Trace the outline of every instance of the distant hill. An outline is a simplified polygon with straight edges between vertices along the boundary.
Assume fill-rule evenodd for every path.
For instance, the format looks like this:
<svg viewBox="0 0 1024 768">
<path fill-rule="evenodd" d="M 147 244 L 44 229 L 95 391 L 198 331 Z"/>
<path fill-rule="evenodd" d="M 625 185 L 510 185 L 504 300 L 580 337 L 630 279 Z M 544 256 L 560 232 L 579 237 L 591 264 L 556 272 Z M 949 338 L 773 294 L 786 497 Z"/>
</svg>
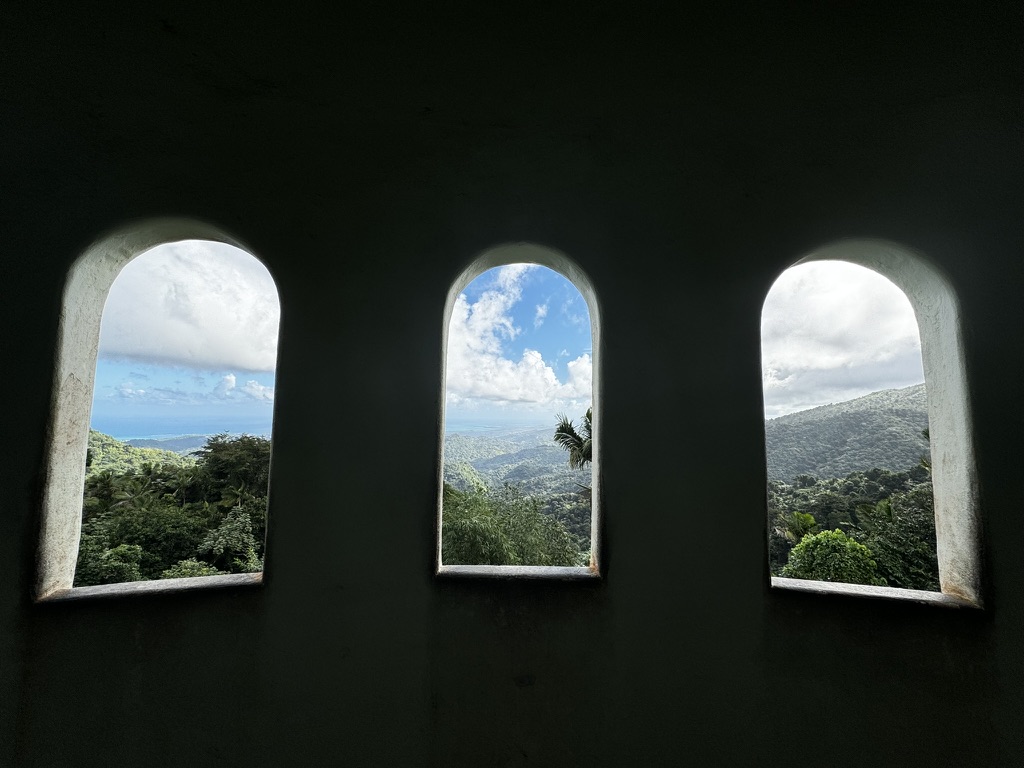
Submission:
<svg viewBox="0 0 1024 768">
<path fill-rule="evenodd" d="M 925 384 L 899 389 L 882 390 L 853 400 L 819 407 L 768 420 L 765 425 L 769 479 L 789 482 L 797 475 L 806 474 L 818 477 L 843 477 L 851 472 L 876 468 L 903 471 L 917 464 L 929 451 L 928 443 L 921 434 L 928 426 Z"/>
<path fill-rule="evenodd" d="M 186 464 L 194 461 L 175 452 L 145 447 L 134 447 L 107 435 L 90 429 L 88 445 L 89 466 L 86 471 L 89 475 L 108 470 L 120 473 L 130 470 L 138 470 L 144 463 L 161 464 Z"/>
<path fill-rule="evenodd" d="M 499 432 L 477 433 L 458 433 L 446 435 L 444 442 L 444 481 L 462 490 L 478 485 L 499 489 L 504 482 L 520 485 L 525 493 L 532 495 L 578 492 L 582 486 L 589 487 L 591 483 L 591 470 L 575 471 L 568 468 L 568 454 L 553 442 L 554 426 L 554 422 L 550 428 L 513 429 Z"/>
<path fill-rule="evenodd" d="M 188 454 L 201 448 L 205 445 L 210 435 L 185 435 L 167 438 L 143 439 L 131 439 L 124 441 L 128 445 L 140 448 L 151 448 L 169 451 L 179 454 Z"/>
</svg>

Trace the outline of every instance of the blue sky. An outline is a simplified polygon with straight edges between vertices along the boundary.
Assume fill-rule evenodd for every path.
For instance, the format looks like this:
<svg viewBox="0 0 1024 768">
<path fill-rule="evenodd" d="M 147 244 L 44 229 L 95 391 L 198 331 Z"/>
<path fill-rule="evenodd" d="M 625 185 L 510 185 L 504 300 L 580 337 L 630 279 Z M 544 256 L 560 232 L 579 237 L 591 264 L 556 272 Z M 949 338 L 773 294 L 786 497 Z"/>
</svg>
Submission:
<svg viewBox="0 0 1024 768">
<path fill-rule="evenodd" d="M 586 302 L 572 283 L 555 271 L 539 265 L 513 264 L 485 271 L 467 286 L 455 303 L 449 323 L 446 368 L 446 426 L 449 431 L 490 426 L 553 426 L 562 411 L 577 421 L 591 404 L 592 382 L 592 343 L 589 311 Z"/>
</svg>

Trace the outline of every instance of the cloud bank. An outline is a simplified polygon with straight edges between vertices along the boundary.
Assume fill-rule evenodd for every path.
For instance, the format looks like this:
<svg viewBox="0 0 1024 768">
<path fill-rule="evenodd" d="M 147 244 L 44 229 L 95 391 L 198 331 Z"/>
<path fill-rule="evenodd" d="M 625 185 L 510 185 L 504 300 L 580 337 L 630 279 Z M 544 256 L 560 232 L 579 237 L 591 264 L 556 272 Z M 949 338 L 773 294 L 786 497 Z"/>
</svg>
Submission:
<svg viewBox="0 0 1024 768">
<path fill-rule="evenodd" d="M 493 287 L 485 291 L 472 303 L 464 292 L 457 298 L 449 324 L 446 375 L 446 396 L 449 406 L 468 407 L 521 407 L 554 412 L 560 410 L 577 410 L 589 403 L 592 391 L 592 361 L 590 354 L 582 354 L 566 363 L 566 375 L 563 381 L 539 351 L 526 347 L 516 360 L 506 354 L 507 344 L 522 334 L 524 330 L 514 322 L 512 310 L 523 299 L 523 281 L 530 270 L 542 268 L 534 265 L 516 264 L 498 268 Z M 533 317 L 534 328 L 539 328 L 547 315 L 547 305 L 536 305 Z"/>
<path fill-rule="evenodd" d="M 762 317 L 762 364 L 766 418 L 770 418 L 832 402 L 842 402 L 880 389 L 909 386 L 923 381 L 919 331 L 910 302 L 902 291 L 887 279 L 869 269 L 844 262 L 811 262 L 788 269 L 774 284 L 765 302 Z"/>
<path fill-rule="evenodd" d="M 125 266 L 112 285 L 102 317 L 99 353 L 101 358 L 128 360 L 206 370 L 273 371 L 276 365 L 279 306 L 276 289 L 268 271 L 257 259 L 230 245 L 204 241 L 185 241 L 158 246 L 144 253 Z"/>
</svg>

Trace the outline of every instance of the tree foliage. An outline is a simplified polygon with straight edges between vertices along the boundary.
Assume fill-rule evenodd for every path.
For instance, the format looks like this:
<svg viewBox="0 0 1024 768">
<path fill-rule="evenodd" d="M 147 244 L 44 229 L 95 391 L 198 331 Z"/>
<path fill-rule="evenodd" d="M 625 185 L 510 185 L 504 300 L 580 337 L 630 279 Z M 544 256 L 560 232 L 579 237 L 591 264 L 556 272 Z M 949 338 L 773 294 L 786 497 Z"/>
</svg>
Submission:
<svg viewBox="0 0 1024 768">
<path fill-rule="evenodd" d="M 869 549 L 846 535 L 841 529 L 805 535 L 790 553 L 788 563 L 782 570 L 782 577 L 884 586 L 888 583 L 878 575 L 875 561 Z"/>
<path fill-rule="evenodd" d="M 557 520 L 541 511 L 539 499 L 525 496 L 517 487 L 508 484 L 493 492 L 483 489 L 460 491 L 445 484 L 443 491 L 442 528 L 442 561 L 449 565 L 515 565 L 570 566 L 580 564 L 583 555 L 578 540 Z"/>
<path fill-rule="evenodd" d="M 89 473 L 85 484 L 82 513 L 82 533 L 74 585 L 79 586 L 139 580 L 258 571 L 262 569 L 271 442 L 264 438 L 248 436 L 232 437 L 223 434 L 212 437 L 193 459 L 162 463 L 136 462 L 124 470 L 105 469 Z M 102 446 L 117 441 L 103 435 Z"/>
<path fill-rule="evenodd" d="M 875 468 L 867 471 L 850 473 L 846 477 L 819 479 L 809 475 L 798 475 L 791 485 L 771 480 L 768 490 L 769 524 L 769 559 L 772 575 L 782 575 L 795 547 L 805 535 L 839 529 L 871 551 L 879 575 L 890 586 L 912 589 L 939 590 L 933 494 L 928 468 L 920 464 L 901 473 Z"/>
<path fill-rule="evenodd" d="M 939 591 L 936 533 L 934 523 L 934 501 L 930 483 L 892 496 L 860 510 L 858 527 L 851 532 L 854 538 L 868 547 L 877 562 L 879 573 L 889 584 L 912 589 Z"/>
<path fill-rule="evenodd" d="M 592 462 L 592 408 L 588 408 L 582 420 L 578 432 L 572 421 L 565 415 L 560 413 L 557 417 L 559 420 L 554 433 L 554 441 L 569 454 L 568 462 L 571 469 L 580 469 Z"/>
<path fill-rule="evenodd" d="M 161 579 L 178 578 L 186 578 L 203 576 L 218 575 L 224 573 L 213 566 L 206 563 L 199 561 L 194 558 L 190 558 L 185 560 L 180 561 L 174 566 L 163 571 L 160 576 Z"/>
<path fill-rule="evenodd" d="M 929 451 L 927 436 L 921 433 L 928 425 L 925 385 L 920 384 L 902 389 L 880 391 L 849 401 L 821 406 L 767 420 L 765 426 L 769 478 L 789 482 L 801 474 L 823 477 L 838 477 L 873 467 L 894 471 L 913 465 Z"/>
<path fill-rule="evenodd" d="M 139 469 L 144 464 L 193 464 L 195 459 L 177 454 L 171 451 L 154 448 L 142 448 L 129 445 L 110 436 L 90 429 L 86 462 L 88 475 L 108 471 L 119 474 Z"/>
</svg>

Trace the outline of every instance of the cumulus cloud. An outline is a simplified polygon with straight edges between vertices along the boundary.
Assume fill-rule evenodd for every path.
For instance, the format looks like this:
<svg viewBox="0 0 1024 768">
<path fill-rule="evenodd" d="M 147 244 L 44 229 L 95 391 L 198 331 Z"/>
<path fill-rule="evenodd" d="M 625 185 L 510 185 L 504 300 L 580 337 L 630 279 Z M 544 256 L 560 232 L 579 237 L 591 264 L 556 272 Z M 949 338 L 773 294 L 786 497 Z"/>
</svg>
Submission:
<svg viewBox="0 0 1024 768">
<path fill-rule="evenodd" d="M 908 386 L 923 381 L 919 332 L 910 302 L 902 291 L 884 277 L 868 269 L 843 262 L 811 262 L 788 269 L 774 284 L 765 302 L 762 318 L 762 364 L 766 414 L 769 418 L 832 402 L 840 402 L 884 388 Z"/>
<path fill-rule="evenodd" d="M 516 264 L 499 268 L 493 287 L 485 291 L 472 304 L 464 293 L 456 299 L 449 326 L 446 377 L 446 392 L 450 405 L 485 401 L 495 404 L 534 404 L 556 409 L 567 404 L 588 401 L 591 396 L 592 366 L 590 355 L 584 354 L 567 363 L 568 379 L 561 381 L 553 368 L 536 349 L 525 348 L 516 360 L 505 354 L 506 345 L 523 331 L 514 324 L 511 309 L 522 299 L 522 279 L 534 265 Z M 544 313 L 538 305 L 534 323 L 547 314 L 546 305 Z"/>
<path fill-rule="evenodd" d="M 269 272 L 259 261 L 233 246 L 205 241 L 184 241 L 155 247 L 127 264 L 112 285 L 103 313 L 99 351 L 102 358 L 131 360 L 209 370 L 230 368 L 246 371 L 273 371 L 276 363 L 279 308 L 276 290 Z"/>
<path fill-rule="evenodd" d="M 237 380 L 235 375 L 230 373 L 225 375 L 216 386 L 213 393 L 216 397 L 227 398 L 236 387 Z"/>
<path fill-rule="evenodd" d="M 254 400 L 272 402 L 274 397 L 274 388 L 263 385 L 254 380 L 248 380 L 241 389 L 243 393 Z"/>
</svg>

